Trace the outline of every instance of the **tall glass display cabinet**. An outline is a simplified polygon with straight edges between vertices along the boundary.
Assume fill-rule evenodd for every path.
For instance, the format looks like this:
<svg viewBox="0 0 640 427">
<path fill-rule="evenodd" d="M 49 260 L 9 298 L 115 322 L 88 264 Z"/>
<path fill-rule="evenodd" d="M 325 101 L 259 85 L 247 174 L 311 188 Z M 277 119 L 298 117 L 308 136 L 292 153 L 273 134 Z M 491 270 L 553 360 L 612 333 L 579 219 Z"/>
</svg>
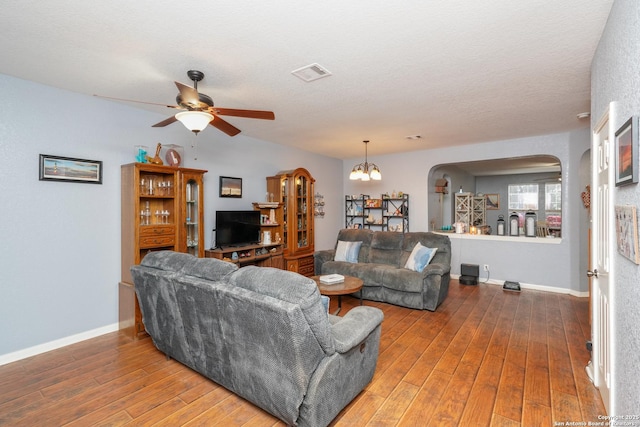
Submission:
<svg viewBox="0 0 640 427">
<path fill-rule="evenodd" d="M 180 185 L 180 198 L 179 202 L 181 209 L 181 218 L 182 223 L 178 229 L 178 235 L 179 251 L 191 254 L 198 257 L 204 257 L 204 223 L 202 202 L 204 197 L 203 188 L 203 176 L 206 171 L 190 169 L 180 169 L 179 175 Z"/>
<path fill-rule="evenodd" d="M 119 328 L 133 338 L 144 336 L 145 331 L 130 271 L 130 266 L 139 264 L 145 255 L 153 251 L 168 250 L 187 252 L 200 257 L 204 256 L 203 243 L 203 176 L 207 171 L 181 168 L 143 163 L 132 163 L 121 166 L 121 280 L 119 284 Z"/>
<path fill-rule="evenodd" d="M 283 229 L 284 257 L 286 269 L 307 276 L 314 276 L 314 217 L 313 213 L 314 193 L 314 184 L 315 180 L 305 168 L 298 168 L 294 170 L 281 171 L 273 177 L 267 177 L 267 192 L 274 194 L 275 201 L 283 202 Z"/>
</svg>

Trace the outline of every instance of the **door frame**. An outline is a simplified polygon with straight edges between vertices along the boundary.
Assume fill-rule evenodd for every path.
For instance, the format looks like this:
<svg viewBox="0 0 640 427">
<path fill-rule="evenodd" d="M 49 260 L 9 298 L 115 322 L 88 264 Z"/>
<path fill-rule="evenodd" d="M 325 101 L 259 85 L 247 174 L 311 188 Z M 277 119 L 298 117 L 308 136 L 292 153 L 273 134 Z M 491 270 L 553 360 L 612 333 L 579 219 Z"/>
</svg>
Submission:
<svg viewBox="0 0 640 427">
<path fill-rule="evenodd" d="M 599 294 L 599 280 L 597 276 L 592 277 L 590 283 L 591 315 L 592 358 L 587 367 L 587 372 L 600 392 L 605 407 L 610 414 L 615 405 L 616 397 L 612 379 L 615 378 L 615 364 L 613 360 L 615 354 L 616 344 L 613 319 L 615 311 L 615 269 L 614 256 L 616 252 L 615 243 L 614 186 L 615 158 L 614 147 L 616 115 L 616 104 L 612 101 L 605 112 L 592 129 L 592 172 L 591 176 L 592 202 L 591 258 L 590 263 L 591 268 L 597 268 L 598 264 L 600 229 L 600 208 L 608 209 L 608 221 L 605 225 L 608 229 L 608 275 L 607 296 L 608 301 L 607 322 L 608 327 L 604 334 L 599 330 L 601 309 Z M 598 194 L 598 163 L 599 158 L 598 149 L 598 134 L 606 132 L 608 143 L 606 154 L 609 158 L 608 182 L 609 200 L 608 206 L 601 206 L 602 201 Z M 608 355 L 608 363 L 609 369 L 608 378 L 603 378 L 598 367 L 602 358 L 600 336 L 608 337 L 608 343 L 602 343 L 609 348 L 604 350 Z M 605 124 L 608 129 L 604 130 Z M 605 389 L 603 394 L 603 385 Z"/>
</svg>

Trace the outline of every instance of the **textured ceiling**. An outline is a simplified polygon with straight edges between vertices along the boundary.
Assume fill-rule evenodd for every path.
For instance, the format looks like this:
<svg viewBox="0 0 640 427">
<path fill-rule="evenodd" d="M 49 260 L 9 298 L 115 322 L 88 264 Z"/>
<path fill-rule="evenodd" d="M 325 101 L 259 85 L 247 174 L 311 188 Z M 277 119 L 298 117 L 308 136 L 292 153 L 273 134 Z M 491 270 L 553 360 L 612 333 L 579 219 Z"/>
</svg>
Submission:
<svg viewBox="0 0 640 427">
<path fill-rule="evenodd" d="M 588 126 L 588 120 L 578 120 L 575 115 L 590 109 L 590 64 L 613 0 L 482 0 L 414 0 L 402 2 L 326 0 L 322 2 L 279 0 L 274 2 L 231 0 L 182 2 L 158 0 L 92 2 L 79 0 L 33 1 L 4 2 L 0 16 L 0 73 L 90 95 L 95 94 L 166 104 L 175 104 L 175 80 L 190 84 L 185 71 L 196 68 L 206 74 L 199 86 L 219 107 L 270 110 L 276 113 L 276 121 L 227 118 L 246 135 L 339 158 L 357 157 L 363 154 L 362 140 L 369 139 L 369 155 L 434 148 L 560 132 Z M 308 84 L 292 75 L 290 71 L 317 62 L 334 75 Z M 197 138 L 230 138 L 211 126 Z M 175 110 L 140 104 L 128 104 L 170 116 Z M 418 140 L 407 140 L 408 135 L 422 135 Z"/>
</svg>

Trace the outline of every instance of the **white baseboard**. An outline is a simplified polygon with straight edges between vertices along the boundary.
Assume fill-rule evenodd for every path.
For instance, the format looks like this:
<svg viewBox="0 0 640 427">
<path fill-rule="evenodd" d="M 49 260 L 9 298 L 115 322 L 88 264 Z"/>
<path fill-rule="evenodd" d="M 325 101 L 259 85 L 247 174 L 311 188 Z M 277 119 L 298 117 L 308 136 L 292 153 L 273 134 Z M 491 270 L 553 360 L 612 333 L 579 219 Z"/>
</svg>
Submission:
<svg viewBox="0 0 640 427">
<path fill-rule="evenodd" d="M 0 366 L 53 350 L 102 335 L 113 332 L 118 331 L 119 327 L 118 323 L 109 325 L 56 340 L 24 349 L 11 353 L 0 355 Z"/>
<path fill-rule="evenodd" d="M 0 366 L 53 350 L 102 335 L 116 331 L 120 328 L 118 323 L 114 323 L 103 327 L 66 337 L 53 341 L 28 348 L 11 353 L 0 355 Z M 524 283 L 520 283 L 522 289 L 526 289 L 572 295 L 578 297 L 588 297 L 589 293 L 577 291 L 571 289 Z M 484 281 L 480 278 L 478 283 L 484 283 L 502 286 L 505 282 L 492 279 Z M 458 279 L 460 275 L 451 274 L 451 278 Z"/>
<path fill-rule="evenodd" d="M 572 289 L 555 287 L 543 285 L 532 284 L 524 283 L 520 282 L 521 289 L 527 289 L 554 293 L 567 294 L 578 297 L 589 297 L 589 291 L 576 291 Z M 484 283 L 503 286 L 504 282 L 503 280 L 489 279 L 491 280 L 486 281 L 479 278 L 479 283 Z M 459 279 L 460 275 L 458 274 L 450 274 L 451 278 L 455 279 Z"/>
</svg>

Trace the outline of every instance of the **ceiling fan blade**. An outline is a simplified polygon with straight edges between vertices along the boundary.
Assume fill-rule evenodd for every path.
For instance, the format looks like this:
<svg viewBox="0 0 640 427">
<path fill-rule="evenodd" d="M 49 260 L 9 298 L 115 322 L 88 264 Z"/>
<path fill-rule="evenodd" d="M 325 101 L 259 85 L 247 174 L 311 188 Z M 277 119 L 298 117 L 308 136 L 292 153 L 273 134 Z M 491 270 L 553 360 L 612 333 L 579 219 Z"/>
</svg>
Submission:
<svg viewBox="0 0 640 427">
<path fill-rule="evenodd" d="M 151 126 L 154 127 L 164 127 L 177 121 L 177 120 L 175 116 L 171 116 L 166 119 L 160 122 L 153 125 Z"/>
<path fill-rule="evenodd" d="M 214 119 L 208 124 L 222 131 L 230 136 L 234 136 L 242 132 L 237 128 L 224 120 L 221 117 L 214 115 Z"/>
<path fill-rule="evenodd" d="M 198 92 L 193 88 L 176 81 L 175 80 L 175 84 L 179 90 L 182 98 L 182 101 L 193 105 L 194 106 L 198 106 L 200 102 Z"/>
<path fill-rule="evenodd" d="M 241 117 L 257 119 L 274 120 L 275 116 L 273 112 L 269 111 L 251 110 L 235 109 L 212 107 L 208 108 L 212 113 L 222 115 Z"/>
<path fill-rule="evenodd" d="M 145 104 L 150 105 L 154 105 L 166 107 L 176 109 L 183 109 L 182 107 L 174 105 L 171 105 L 156 103 L 141 101 L 127 99 L 111 97 L 94 94 L 93 96 L 95 96 L 100 98 L 114 100 L 119 101 L 123 101 L 137 103 Z"/>
</svg>

